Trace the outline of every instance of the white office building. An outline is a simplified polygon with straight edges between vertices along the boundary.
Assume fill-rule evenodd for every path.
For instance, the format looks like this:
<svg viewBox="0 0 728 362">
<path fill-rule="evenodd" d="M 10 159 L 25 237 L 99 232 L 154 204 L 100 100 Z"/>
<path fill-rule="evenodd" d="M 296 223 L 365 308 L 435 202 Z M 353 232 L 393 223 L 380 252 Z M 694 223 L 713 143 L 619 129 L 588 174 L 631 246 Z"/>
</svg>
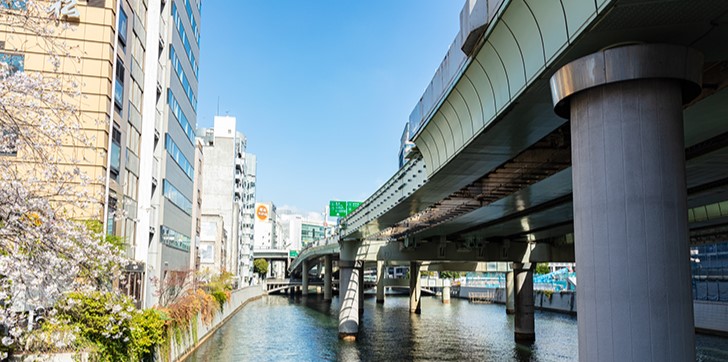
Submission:
<svg viewBox="0 0 728 362">
<path fill-rule="evenodd" d="M 250 229 L 245 226 L 245 200 L 250 199 L 244 186 L 246 165 L 246 137 L 241 133 L 236 131 L 237 122 L 235 117 L 225 116 L 215 116 L 214 121 L 214 127 L 198 129 L 197 136 L 202 140 L 204 157 L 203 168 L 202 211 L 202 215 L 220 215 L 223 219 L 223 224 L 226 231 L 227 241 L 225 248 L 225 257 L 222 263 L 223 269 L 234 274 L 240 286 L 248 283 L 252 275 L 252 261 L 250 257 Z"/>
</svg>

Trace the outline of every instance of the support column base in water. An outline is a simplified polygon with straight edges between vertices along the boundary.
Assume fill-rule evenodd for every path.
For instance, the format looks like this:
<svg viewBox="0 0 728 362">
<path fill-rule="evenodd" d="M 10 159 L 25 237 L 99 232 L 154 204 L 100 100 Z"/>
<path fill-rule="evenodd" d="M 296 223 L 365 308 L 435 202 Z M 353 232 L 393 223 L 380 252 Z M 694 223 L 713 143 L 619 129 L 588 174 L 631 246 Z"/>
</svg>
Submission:
<svg viewBox="0 0 728 362">
<path fill-rule="evenodd" d="M 515 332 L 514 334 L 515 338 L 515 342 L 525 344 L 531 344 L 531 343 L 535 342 L 535 333 L 525 333 Z"/>
<path fill-rule="evenodd" d="M 355 334 L 343 333 L 339 333 L 339 339 L 344 340 L 342 341 L 352 342 L 356 341 L 357 337 L 357 335 Z"/>
</svg>

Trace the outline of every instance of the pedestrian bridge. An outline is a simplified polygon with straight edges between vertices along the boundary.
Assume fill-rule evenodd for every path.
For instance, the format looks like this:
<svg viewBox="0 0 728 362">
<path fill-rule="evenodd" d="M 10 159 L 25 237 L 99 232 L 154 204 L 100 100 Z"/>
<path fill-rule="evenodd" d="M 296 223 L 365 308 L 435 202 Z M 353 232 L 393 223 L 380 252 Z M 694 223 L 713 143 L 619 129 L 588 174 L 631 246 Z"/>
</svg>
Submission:
<svg viewBox="0 0 728 362">
<path fill-rule="evenodd" d="M 728 123 L 725 118 L 728 101 L 728 2 L 721 0 L 468 0 L 460 16 L 460 31 L 408 121 L 408 137 L 414 145 L 408 162 L 351 214 L 340 222 L 339 262 L 342 284 L 341 336 L 355 336 L 358 330 L 358 307 L 355 283 L 365 263 L 374 259 L 367 242 L 379 239 L 376 261 L 410 261 L 411 270 L 419 270 L 423 261 L 458 262 L 498 261 L 513 262 L 516 314 L 514 335 L 518 341 L 533 341 L 532 263 L 543 261 L 577 262 L 579 271 L 578 299 L 580 360 L 694 360 L 689 244 L 728 239 L 728 189 Z M 661 295 L 672 296 L 667 304 Z"/>
<path fill-rule="evenodd" d="M 277 280 L 265 280 L 265 289 L 268 294 L 276 294 L 280 293 L 287 294 L 297 294 L 308 295 L 311 287 L 321 287 L 325 286 L 324 281 L 319 281 L 309 280 L 306 284 L 300 279 L 281 279 Z M 410 278 L 385 278 L 382 282 L 383 288 L 401 288 L 406 289 L 410 288 Z M 431 283 L 421 287 L 420 290 L 427 294 L 434 295 L 437 293 L 431 288 L 441 288 L 446 285 L 449 286 L 449 283 L 443 283 L 441 279 L 438 283 Z M 364 291 L 377 288 L 378 283 L 373 281 L 366 281 L 362 283 Z M 338 291 L 339 281 L 333 278 L 331 284 L 334 289 Z"/>
</svg>

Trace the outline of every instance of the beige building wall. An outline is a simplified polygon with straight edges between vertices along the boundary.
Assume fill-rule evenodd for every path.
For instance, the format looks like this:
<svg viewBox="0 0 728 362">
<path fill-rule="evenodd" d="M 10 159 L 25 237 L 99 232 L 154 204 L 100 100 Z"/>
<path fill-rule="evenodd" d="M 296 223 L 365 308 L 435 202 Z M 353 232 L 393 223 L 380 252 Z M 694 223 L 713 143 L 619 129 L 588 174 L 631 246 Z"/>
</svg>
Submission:
<svg viewBox="0 0 728 362">
<path fill-rule="evenodd" d="M 0 42 L 5 46 L 0 52 L 7 54 L 22 54 L 24 58 L 24 71 L 29 72 L 39 72 L 48 77 L 62 77 L 65 90 L 71 89 L 71 82 L 77 83 L 80 96 L 68 98 L 79 111 L 76 117 L 64 121 L 80 124 L 80 134 L 87 137 L 89 141 L 86 145 L 71 139 L 63 140 L 61 151 L 67 167 L 77 167 L 94 181 L 83 188 L 95 198 L 92 207 L 72 208 L 73 216 L 80 219 L 94 219 L 104 223 L 104 207 L 107 203 L 107 193 L 116 200 L 116 212 L 112 209 L 108 231 L 125 238 L 131 247 L 134 243 L 134 221 L 137 196 L 139 146 L 141 115 L 142 79 L 134 79 L 133 70 L 137 78 L 143 77 L 143 70 L 139 65 L 144 63 L 143 32 L 146 16 L 146 3 L 141 0 L 92 0 L 77 3 L 78 18 L 63 17 L 54 21 L 51 14 L 35 12 L 36 22 L 53 30 L 56 42 L 69 52 L 60 58 L 60 67 L 56 69 L 49 54 L 49 43 L 32 32 L 10 24 L 11 18 L 4 16 L 0 19 Z M 110 137 L 114 138 L 119 147 L 119 167 L 111 174 L 109 165 Z M 116 32 L 120 14 L 118 6 L 127 14 L 126 32 L 123 36 L 125 43 L 117 41 L 123 37 Z M 114 87 L 118 78 L 124 84 L 121 107 L 114 106 Z M 48 8 L 50 2 L 41 2 L 42 9 Z M 117 73 L 116 65 L 121 65 L 124 71 Z"/>
</svg>

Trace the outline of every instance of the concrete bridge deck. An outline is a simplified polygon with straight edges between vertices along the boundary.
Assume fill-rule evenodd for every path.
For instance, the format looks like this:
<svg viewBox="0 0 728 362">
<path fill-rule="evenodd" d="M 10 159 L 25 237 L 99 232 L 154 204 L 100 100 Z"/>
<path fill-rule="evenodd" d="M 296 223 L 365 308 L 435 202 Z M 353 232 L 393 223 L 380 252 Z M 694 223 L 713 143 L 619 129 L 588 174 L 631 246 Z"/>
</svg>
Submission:
<svg viewBox="0 0 728 362">
<path fill-rule="evenodd" d="M 580 276 L 578 299 L 580 360 L 693 360 L 694 352 L 688 244 L 728 239 L 728 210 L 721 207 L 728 199 L 728 123 L 725 119 L 728 97 L 728 2 L 721 0 L 558 0 L 469 0 L 461 15 L 461 30 L 410 119 L 410 139 L 415 145 L 409 162 L 340 224 L 339 263 L 343 295 L 340 332 L 345 338 L 356 334 L 358 326 L 358 286 L 366 262 L 407 261 L 418 271 L 423 261 L 458 262 L 513 261 L 512 287 L 516 316 L 514 336 L 521 341 L 534 340 L 532 263 L 540 261 L 577 261 Z M 315 251 L 295 265 L 306 273 Z M 412 311 L 418 310 L 417 288 L 412 288 Z M 371 240 L 385 241 L 373 251 Z M 672 295 L 668 304 L 659 296 Z"/>
</svg>

